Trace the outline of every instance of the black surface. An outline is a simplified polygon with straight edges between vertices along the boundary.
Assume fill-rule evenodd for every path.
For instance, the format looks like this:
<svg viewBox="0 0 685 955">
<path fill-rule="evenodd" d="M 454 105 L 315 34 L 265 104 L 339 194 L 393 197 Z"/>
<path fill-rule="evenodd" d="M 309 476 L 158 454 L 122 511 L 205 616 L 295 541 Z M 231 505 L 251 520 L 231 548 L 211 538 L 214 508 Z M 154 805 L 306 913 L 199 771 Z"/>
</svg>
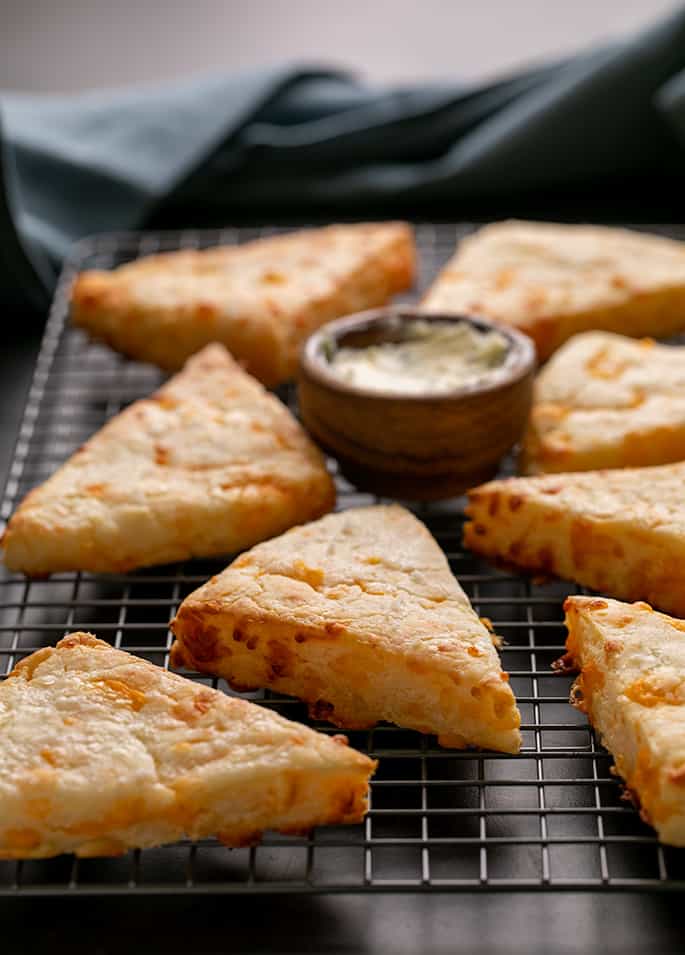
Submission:
<svg viewBox="0 0 685 955">
<path fill-rule="evenodd" d="M 543 895 L 528 893 L 490 896 L 436 894 L 387 896 L 283 897 L 264 895 L 257 897 L 78 899 L 11 899 L 0 902 L 0 952 L 10 955 L 39 952 L 99 953 L 152 952 L 217 953 L 221 952 L 268 953 L 323 952 L 334 953 L 445 953 L 452 952 L 573 953 L 577 952 L 672 953 L 685 951 L 679 898 L 644 895 L 582 894 Z M 5 482 L 40 334 L 17 317 L 0 353 L 0 480 Z"/>
<path fill-rule="evenodd" d="M 526 953 L 532 955 L 603 952 L 607 955 L 674 955 L 685 950 L 680 898 L 643 895 L 606 895 L 568 894 L 553 896 L 528 893 L 492 896 L 471 895 L 290 897 L 268 896 L 245 898 L 8 899 L 0 901 L 0 951 L 5 955 L 33 955 L 45 953 L 80 955 L 119 955 L 123 952 L 210 955 L 224 952 L 267 955 L 299 953 L 354 953 L 360 955 L 445 955 L 449 953 Z M 38 345 L 38 333 L 8 337 L 0 354 L 0 470 L 3 482 L 11 456 Z"/>
<path fill-rule="evenodd" d="M 30 316 L 20 314 L 6 320 L 3 343 L 0 349 L 0 486 L 4 487 L 33 371 L 42 335 L 42 324 Z"/>
<path fill-rule="evenodd" d="M 461 221 L 485 222 L 513 217 L 561 222 L 644 223 L 683 221 L 685 213 L 685 196 L 681 177 L 664 175 L 657 180 L 651 176 L 624 178 L 615 176 L 594 188 L 568 186 L 563 192 L 540 189 L 532 193 L 524 191 L 485 199 L 448 199 L 398 208 L 396 202 L 366 206 L 364 213 L 366 219 L 406 219 L 439 223 Z M 285 204 L 258 218 L 251 212 L 231 210 L 231 225 L 248 226 L 263 224 L 307 225 L 319 221 L 323 224 L 333 221 L 359 220 L 359 210 L 347 204 L 327 208 L 325 216 L 318 217 L 308 209 L 303 213 L 302 206 Z M 197 205 L 170 202 L 145 223 L 146 229 L 165 229 L 223 227 L 226 221 L 226 210 L 217 202 L 215 214 L 203 207 L 200 214 Z"/>
<path fill-rule="evenodd" d="M 18 896 L 243 894 L 371 892 L 454 892 L 683 891 L 685 854 L 659 846 L 654 833 L 622 799 L 619 781 L 608 772 L 612 761 L 596 740 L 584 716 L 569 706 L 570 677 L 551 673 L 550 664 L 564 652 L 563 600 L 574 587 L 567 581 L 533 582 L 518 574 L 499 572 L 460 546 L 463 499 L 416 507 L 479 611 L 489 617 L 504 640 L 501 653 L 521 710 L 523 745 L 519 756 L 442 750 L 431 737 L 390 725 L 350 734 L 350 743 L 380 760 L 365 825 L 317 830 L 307 837 L 285 839 L 267 833 L 258 848 L 228 852 L 210 840 L 79 863 L 71 858 L 0 865 L 0 895 Z M 253 239 L 271 230 L 233 229 L 105 236 L 81 244 L 62 275 L 38 362 L 41 373 L 27 405 L 25 424 L 2 505 L 2 515 L 10 514 L 29 489 L 43 481 L 96 430 L 131 401 L 151 393 L 163 378 L 157 368 L 124 359 L 106 347 L 94 345 L 68 324 L 67 295 L 77 269 L 110 267 L 160 249 L 200 247 Z M 64 574 L 33 583 L 0 569 L 4 605 L 0 617 L 0 680 L 19 658 L 51 644 L 71 629 L 86 629 L 157 665 L 168 665 L 169 627 L 181 599 L 225 566 L 226 558 L 152 568 L 127 575 Z M 473 228 L 465 223 L 422 223 L 415 229 L 419 264 L 418 296 L 453 252 L 457 240 Z M 256 691 L 247 697 L 307 723 L 306 707 L 279 692 Z M 337 475 L 339 508 L 379 503 L 372 494 L 358 492 Z M 281 395 L 295 410 L 293 390 L 285 388 Z M 318 731 L 336 732 L 329 724 L 313 723 Z M 661 231 L 682 236 L 680 228 L 661 226 Z M 189 679 L 208 680 L 195 672 Z"/>
<path fill-rule="evenodd" d="M 2 928 L 0 947 L 4 955 L 69 952 L 73 955 L 117 955 L 124 953 L 183 953 L 187 955 L 212 955 L 225 952 L 295 955 L 299 953 L 352 953 L 360 955 L 426 955 L 511 953 L 531 955 L 567 955 L 601 953 L 605 955 L 669 955 L 683 952 L 682 917 L 677 900 L 644 896 L 590 896 L 586 895 L 538 896 L 528 894 L 508 896 L 408 896 L 272 897 L 192 899 L 62 900 L 13 900 L 0 905 Z"/>
</svg>

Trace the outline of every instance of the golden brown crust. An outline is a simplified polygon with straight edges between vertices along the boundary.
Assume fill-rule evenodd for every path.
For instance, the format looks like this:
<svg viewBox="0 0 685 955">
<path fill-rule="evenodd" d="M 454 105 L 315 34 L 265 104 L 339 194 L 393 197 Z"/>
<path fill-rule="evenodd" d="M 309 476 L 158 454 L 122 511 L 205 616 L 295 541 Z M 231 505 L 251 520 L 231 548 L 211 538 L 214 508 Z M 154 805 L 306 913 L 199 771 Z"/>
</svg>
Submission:
<svg viewBox="0 0 685 955">
<path fill-rule="evenodd" d="M 536 378 L 533 408 L 523 444 L 521 463 L 523 472 L 531 474 L 666 464 L 685 459 L 685 348 L 657 345 L 650 339 L 639 341 L 604 332 L 589 332 L 574 337 L 555 354 Z"/>
<path fill-rule="evenodd" d="M 491 223 L 463 241 L 452 259 L 425 296 L 423 303 L 426 307 L 478 314 L 515 325 L 534 339 L 540 359 L 547 358 L 572 335 L 592 329 L 602 329 L 636 337 L 646 336 L 663 337 L 685 328 L 685 245 L 659 236 L 614 228 L 516 221 Z"/>
<path fill-rule="evenodd" d="M 177 370 L 188 357 L 210 342 L 219 341 L 259 379 L 272 386 L 295 375 L 300 345 L 307 335 L 326 322 L 341 315 L 385 304 L 393 295 L 408 288 L 414 282 L 415 252 L 412 230 L 405 223 L 340 225 L 257 240 L 241 246 L 216 247 L 203 251 L 183 251 L 145 257 L 114 270 L 83 272 L 76 280 L 70 296 L 73 322 L 126 356 L 154 363 L 167 370 Z"/>
<path fill-rule="evenodd" d="M 476 616 L 437 545 L 424 526 L 402 507 L 355 508 L 301 527 L 248 552 L 184 601 L 172 625 L 176 638 L 172 653 L 173 664 L 221 675 L 240 688 L 270 687 L 308 701 L 313 716 L 347 728 L 367 728 L 382 719 L 437 735 L 442 745 L 458 747 L 473 745 L 516 753 L 520 747 L 519 714 L 488 630 Z"/>
<path fill-rule="evenodd" d="M 88 634 L 76 633 L 20 662 L 0 688 L 0 858 L 43 858 L 69 851 L 81 856 L 118 854 L 132 847 L 147 847 L 184 838 L 198 839 L 216 834 L 227 846 L 253 843 L 266 828 L 295 833 L 319 824 L 358 822 L 366 811 L 368 780 L 376 763 L 347 747 L 343 737 L 330 738 L 289 721 L 270 710 L 199 685 L 114 648 Z"/>
<path fill-rule="evenodd" d="M 221 345 L 214 344 L 189 360 L 185 369 L 149 398 L 134 403 L 102 428 L 46 482 L 29 493 L 10 520 L 3 542 L 6 566 L 33 576 L 68 570 L 116 572 L 193 557 L 231 553 L 330 510 L 335 500 L 334 486 L 322 456 L 285 406 L 239 367 Z"/>
<path fill-rule="evenodd" d="M 620 599 L 645 600 L 665 611 L 685 616 L 685 509 L 683 502 L 685 463 L 658 467 L 547 475 L 494 481 L 470 491 L 463 543 L 475 552 L 519 568 L 567 578 Z"/>
<path fill-rule="evenodd" d="M 565 604 L 568 631 L 567 654 L 581 672 L 572 694 L 573 702 L 584 711 L 614 757 L 617 769 L 640 806 L 643 819 L 655 827 L 662 842 L 685 846 L 685 622 L 653 611 L 646 603 L 626 604 L 610 599 L 569 597 Z"/>
</svg>

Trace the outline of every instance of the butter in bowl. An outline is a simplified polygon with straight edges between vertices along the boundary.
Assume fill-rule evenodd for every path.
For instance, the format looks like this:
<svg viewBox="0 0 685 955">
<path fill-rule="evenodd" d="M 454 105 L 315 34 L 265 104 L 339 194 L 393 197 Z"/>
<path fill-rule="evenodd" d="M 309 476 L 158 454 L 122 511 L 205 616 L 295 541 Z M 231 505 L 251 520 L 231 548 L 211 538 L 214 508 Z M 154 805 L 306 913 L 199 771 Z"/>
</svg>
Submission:
<svg viewBox="0 0 685 955">
<path fill-rule="evenodd" d="M 514 329 L 484 319 L 407 307 L 377 309 L 333 321 L 317 330 L 305 343 L 301 356 L 298 392 L 301 419 L 314 438 L 338 461 L 342 472 L 356 487 L 383 495 L 419 501 L 452 497 L 496 474 L 501 459 L 521 437 L 530 409 L 536 358 L 531 340 Z"/>
</svg>

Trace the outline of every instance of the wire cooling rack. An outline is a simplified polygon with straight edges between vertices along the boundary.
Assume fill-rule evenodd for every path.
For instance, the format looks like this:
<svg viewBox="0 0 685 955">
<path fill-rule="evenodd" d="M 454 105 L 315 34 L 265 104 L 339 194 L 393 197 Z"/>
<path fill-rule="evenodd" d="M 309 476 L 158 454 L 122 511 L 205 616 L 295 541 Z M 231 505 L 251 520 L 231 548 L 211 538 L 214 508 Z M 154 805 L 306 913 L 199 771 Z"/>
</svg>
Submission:
<svg viewBox="0 0 685 955">
<path fill-rule="evenodd" d="M 500 572 L 460 548 L 463 499 L 415 509 L 438 540 L 479 613 L 490 618 L 505 641 L 501 654 L 521 709 L 524 745 L 520 756 L 441 750 L 434 738 L 383 724 L 371 731 L 349 733 L 350 744 L 380 760 L 368 816 L 361 826 L 320 828 L 304 839 L 268 834 L 258 847 L 229 850 L 210 840 L 130 853 L 120 858 L 77 860 L 69 855 L 46 861 L 0 862 L 0 895 L 25 895 L 417 891 L 574 890 L 682 890 L 685 886 L 685 853 L 662 847 L 623 797 L 620 782 L 610 773 L 611 758 L 598 744 L 583 715 L 568 705 L 569 678 L 552 673 L 550 665 L 563 651 L 562 601 L 574 586 L 559 582 L 543 584 Z M 68 290 L 75 273 L 82 268 L 106 268 L 157 250 L 245 241 L 275 229 L 104 236 L 79 244 L 61 276 L 38 360 L 1 508 L 5 521 L 29 488 L 44 480 L 93 432 L 128 403 L 151 392 L 163 379 L 156 369 L 123 359 L 68 326 Z M 166 667 L 171 638 L 167 625 L 183 597 L 224 566 L 225 561 L 195 561 L 124 575 L 59 574 L 47 580 L 28 580 L 2 572 L 0 579 L 0 673 L 6 674 L 19 659 L 76 629 L 89 630 L 117 646 Z M 422 281 L 429 282 L 470 227 L 422 224 L 417 227 Z M 267 692 L 246 695 L 294 719 L 308 722 L 305 707 L 295 700 Z M 338 476 L 339 508 L 375 503 L 376 497 L 360 494 Z M 216 686 L 218 681 L 197 675 L 196 680 Z M 315 722 L 316 729 L 334 733 L 331 727 Z M 293 393 L 282 395 L 294 407 Z"/>
</svg>

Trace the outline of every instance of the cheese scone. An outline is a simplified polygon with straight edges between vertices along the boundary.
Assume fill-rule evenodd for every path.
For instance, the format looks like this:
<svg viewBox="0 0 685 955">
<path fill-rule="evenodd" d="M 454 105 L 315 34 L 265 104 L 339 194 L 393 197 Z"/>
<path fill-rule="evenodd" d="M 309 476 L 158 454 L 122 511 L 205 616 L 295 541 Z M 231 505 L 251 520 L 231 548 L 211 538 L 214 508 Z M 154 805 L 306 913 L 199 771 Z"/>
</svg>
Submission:
<svg viewBox="0 0 685 955">
<path fill-rule="evenodd" d="M 29 493 L 10 520 L 3 540 L 5 565 L 28 575 L 44 575 L 59 571 L 126 572 L 133 568 L 202 556 L 233 553 L 331 509 L 336 494 L 322 456 L 285 406 L 239 367 L 222 346 L 215 343 L 188 361 L 185 369 L 149 398 L 134 403 L 106 424 L 47 481 Z"/>
<path fill-rule="evenodd" d="M 512 220 L 488 225 L 461 242 L 456 253 L 428 291 L 422 304 L 428 308 L 480 315 L 517 326 L 534 340 L 540 360 L 546 358 L 573 334 L 592 329 L 604 329 L 635 337 L 647 335 L 663 337 L 685 328 L 685 244 L 651 234 L 614 228 L 529 222 Z"/>
<path fill-rule="evenodd" d="M 685 622 L 653 611 L 646 603 L 625 604 L 614 600 L 570 596 L 565 604 L 568 631 L 567 656 L 560 662 L 562 666 L 581 670 L 570 699 L 585 712 L 615 761 L 616 768 L 639 803 L 644 820 L 655 828 L 661 841 L 670 845 L 685 846 Z"/>
<path fill-rule="evenodd" d="M 521 468 L 524 473 L 543 473 L 664 464 L 685 459 L 685 348 L 655 344 L 651 338 L 639 341 L 605 332 L 588 332 L 571 338 L 551 359 L 536 378 L 532 411 L 522 447 Z"/>
<path fill-rule="evenodd" d="M 423 524 L 399 505 L 346 510 L 293 530 L 246 553 L 184 600 L 172 625 L 176 637 L 171 663 L 219 675 L 240 688 L 270 687 L 308 701 L 312 715 L 346 728 L 366 728 L 384 720 L 437 736 L 441 745 L 460 748 L 470 745 L 516 753 L 520 749 L 520 719 L 507 674 L 503 673 L 491 634 L 481 622 L 451 572 L 444 554 Z"/>
<path fill-rule="evenodd" d="M 300 345 L 309 334 L 330 319 L 384 304 L 395 294 L 412 286 L 415 270 L 414 234 L 406 223 L 391 223 L 339 225 L 261 239 L 239 246 L 220 246 L 201 251 L 184 250 L 145 257 L 110 271 L 86 271 L 77 278 L 70 297 L 73 322 L 123 354 L 175 371 L 187 358 L 211 341 L 219 341 L 258 378 L 270 386 L 295 376 Z"/>
<path fill-rule="evenodd" d="M 215 835 L 231 847 L 254 842 L 266 828 L 295 833 L 321 824 L 360 822 L 366 811 L 369 778 L 376 763 L 347 746 L 344 737 L 329 737 L 288 720 L 269 710 L 200 685 L 112 647 L 87 633 L 75 633 L 21 661 L 0 687 L 0 858 L 44 858 L 71 851 L 78 856 L 114 855 L 136 848 Z"/>
<path fill-rule="evenodd" d="M 685 463 L 655 467 L 552 475 L 492 481 L 469 492 L 468 521 L 464 529 L 464 544 L 477 553 L 520 568 L 568 578 L 606 594 L 628 600 L 646 600 L 662 609 L 685 617 Z"/>
</svg>

